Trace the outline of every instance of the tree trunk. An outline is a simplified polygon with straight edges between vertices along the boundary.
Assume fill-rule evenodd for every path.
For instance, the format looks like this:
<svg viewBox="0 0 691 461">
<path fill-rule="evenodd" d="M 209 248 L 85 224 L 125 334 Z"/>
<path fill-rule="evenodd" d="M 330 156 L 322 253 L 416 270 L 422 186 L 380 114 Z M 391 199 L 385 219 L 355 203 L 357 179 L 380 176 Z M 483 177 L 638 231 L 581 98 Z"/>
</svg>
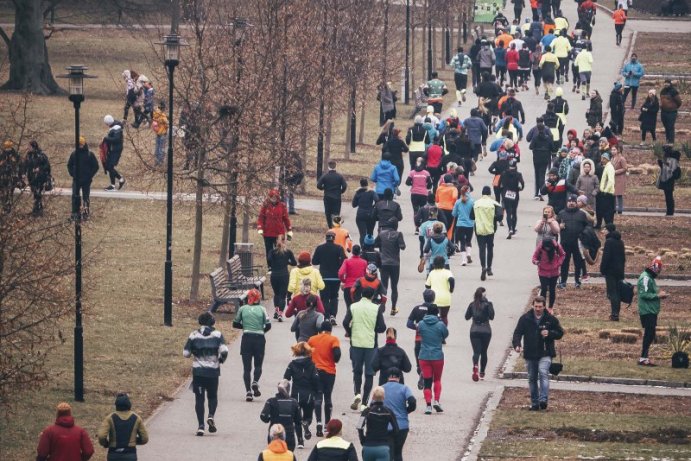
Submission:
<svg viewBox="0 0 691 461">
<path fill-rule="evenodd" d="M 41 0 L 24 0 L 15 2 L 15 26 L 10 43 L 3 37 L 8 48 L 10 64 L 9 80 L 0 89 L 5 90 L 25 90 L 35 94 L 48 95 L 65 93 L 58 85 L 53 76 L 49 61 L 48 52 L 43 32 L 43 13 L 41 7 Z"/>
<path fill-rule="evenodd" d="M 345 133 L 344 154 L 344 158 L 349 161 L 350 157 L 350 153 L 351 131 L 351 124 L 353 112 L 351 108 L 351 102 L 349 98 L 349 100 L 346 121 Z"/>
<path fill-rule="evenodd" d="M 325 151 L 324 154 L 327 164 L 330 159 L 331 147 L 331 142 L 333 123 L 333 101 L 329 101 L 329 105 L 327 111 L 326 122 L 324 148 Z"/>
<path fill-rule="evenodd" d="M 358 143 L 364 144 L 365 140 L 365 123 L 366 103 L 365 94 L 363 94 L 361 98 L 360 117 L 359 124 L 359 128 Z"/>
</svg>

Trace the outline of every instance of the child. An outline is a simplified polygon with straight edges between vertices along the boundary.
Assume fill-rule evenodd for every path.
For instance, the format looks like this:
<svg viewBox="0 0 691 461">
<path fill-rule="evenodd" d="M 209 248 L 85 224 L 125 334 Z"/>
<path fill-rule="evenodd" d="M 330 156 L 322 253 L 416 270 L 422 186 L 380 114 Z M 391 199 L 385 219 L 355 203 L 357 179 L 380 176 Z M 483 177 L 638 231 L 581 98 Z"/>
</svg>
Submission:
<svg viewBox="0 0 691 461">
<path fill-rule="evenodd" d="M 152 115 L 154 111 L 154 103 L 155 91 L 150 81 L 143 82 L 144 104 L 144 118 L 148 123 L 152 123 Z M 158 104 L 160 108 L 162 102 Z"/>
<path fill-rule="evenodd" d="M 152 115 L 153 121 L 151 126 L 156 136 L 155 149 L 155 160 L 156 166 L 160 166 L 163 162 L 165 146 L 166 146 L 166 137 L 168 129 L 168 119 L 165 113 L 165 102 L 161 101 Z"/>
</svg>

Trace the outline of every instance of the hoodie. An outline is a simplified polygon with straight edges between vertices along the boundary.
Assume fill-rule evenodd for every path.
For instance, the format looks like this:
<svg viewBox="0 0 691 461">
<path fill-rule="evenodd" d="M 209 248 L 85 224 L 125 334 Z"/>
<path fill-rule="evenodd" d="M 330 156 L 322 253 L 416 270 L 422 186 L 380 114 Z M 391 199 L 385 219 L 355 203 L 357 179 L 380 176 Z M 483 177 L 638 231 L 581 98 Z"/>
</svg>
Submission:
<svg viewBox="0 0 691 461">
<path fill-rule="evenodd" d="M 376 204 L 372 215 L 372 219 L 379 222 L 379 228 L 390 228 L 398 225 L 398 222 L 403 220 L 401 208 L 399 204 L 391 198 L 392 199 L 385 199 L 379 200 Z"/>
<path fill-rule="evenodd" d="M 193 376 L 206 377 L 216 377 L 220 376 L 220 364 L 224 362 L 228 354 L 228 348 L 222 333 L 211 326 L 201 326 L 200 328 L 192 332 L 189 336 L 183 350 L 183 356 L 187 358 L 194 357 L 192 372 Z M 241 310 L 236 315 L 236 321 L 242 321 Z"/>
<path fill-rule="evenodd" d="M 538 266 L 538 275 L 541 277 L 555 277 L 559 275 L 561 266 L 565 258 L 565 252 L 560 244 L 554 241 L 556 248 L 552 260 L 550 260 L 547 251 L 543 249 L 542 244 L 537 245 L 532 257 L 532 263 Z"/>
<path fill-rule="evenodd" d="M 375 192 L 379 195 L 383 195 L 385 190 L 390 188 L 393 192 L 400 183 L 400 178 L 396 167 L 388 160 L 381 160 L 375 167 L 370 178 L 376 185 Z"/>
<path fill-rule="evenodd" d="M 303 279 L 308 278 L 311 280 L 311 294 L 318 295 L 320 290 L 324 290 L 325 286 L 322 276 L 318 270 L 312 266 L 301 267 L 291 269 L 289 282 L 288 291 L 294 295 L 300 294 L 300 283 Z"/>
<path fill-rule="evenodd" d="M 477 59 L 480 69 L 489 69 L 493 67 L 496 61 L 495 53 L 488 44 L 483 45 L 478 54 Z"/>
<path fill-rule="evenodd" d="M 292 451 L 288 450 L 287 443 L 283 440 L 272 440 L 264 451 L 263 450 L 259 457 L 259 461 L 295 461 L 296 458 Z"/>
<path fill-rule="evenodd" d="M 94 449 L 89 434 L 82 428 L 74 424 L 74 418 L 70 415 L 60 416 L 56 419 L 55 424 L 44 429 L 40 436 L 39 443 L 37 449 L 36 461 L 87 461 L 94 455 Z"/>
<path fill-rule="evenodd" d="M 443 340 L 448 337 L 448 330 L 445 324 L 440 320 L 438 316 L 427 314 L 418 325 L 418 330 L 421 340 L 421 346 L 419 356 L 419 360 L 444 360 L 444 353 L 442 347 Z"/>
</svg>

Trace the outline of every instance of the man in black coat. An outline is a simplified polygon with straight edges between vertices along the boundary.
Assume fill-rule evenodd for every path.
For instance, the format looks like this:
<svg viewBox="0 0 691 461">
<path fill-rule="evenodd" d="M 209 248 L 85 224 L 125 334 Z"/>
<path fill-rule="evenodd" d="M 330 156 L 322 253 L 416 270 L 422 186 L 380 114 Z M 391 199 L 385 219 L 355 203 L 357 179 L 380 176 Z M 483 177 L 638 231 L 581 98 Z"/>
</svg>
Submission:
<svg viewBox="0 0 691 461">
<path fill-rule="evenodd" d="M 109 191 L 116 191 L 115 181 L 118 181 L 117 190 L 121 189 L 124 185 L 126 181 L 116 169 L 122 154 L 124 141 L 122 122 L 114 119 L 111 115 L 104 116 L 104 122 L 109 129 L 103 140 L 107 150 L 104 168 L 109 175 L 110 185 L 104 190 Z"/>
<path fill-rule="evenodd" d="M 543 117 L 538 117 L 536 126 L 531 129 L 526 136 L 526 140 L 530 143 L 529 147 L 533 153 L 533 162 L 535 174 L 535 198 L 540 198 L 540 187 L 544 184 L 546 171 L 551 161 L 551 156 L 554 149 L 551 131 L 545 126 Z"/>
<path fill-rule="evenodd" d="M 81 201 L 83 201 L 82 218 L 87 219 L 89 214 L 90 196 L 90 191 L 91 183 L 99 168 L 98 161 L 93 153 L 89 149 L 84 137 L 80 137 L 79 142 L 79 148 L 72 153 L 68 161 L 67 168 L 70 175 L 73 179 L 72 212 L 73 218 L 78 219 L 80 216 L 80 190 L 81 192 Z"/>
<path fill-rule="evenodd" d="M 556 351 L 554 341 L 562 338 L 564 332 L 557 318 L 549 314 L 545 308 L 545 299 L 541 296 L 536 296 L 533 301 L 533 308 L 519 318 L 518 322 L 513 334 L 512 344 L 516 352 L 523 352 L 528 374 L 531 402 L 530 411 L 546 410 L 548 404 L 549 384 L 549 370 L 552 360 L 556 355 Z M 521 340 L 523 340 L 523 345 L 521 348 Z"/>
<path fill-rule="evenodd" d="M 325 287 L 320 293 L 320 297 L 324 305 L 325 313 L 325 319 L 335 321 L 338 309 L 338 301 L 340 286 L 340 280 L 338 276 L 338 272 L 342 264 L 347 258 L 343 247 L 335 243 L 336 233 L 330 229 L 325 236 L 325 243 L 317 246 L 312 257 L 312 264 L 318 267 L 324 281 Z"/>
<path fill-rule="evenodd" d="M 605 225 L 606 233 L 606 237 L 600 267 L 601 274 L 605 277 L 607 297 L 610 301 L 611 307 L 610 321 L 619 321 L 619 315 L 621 304 L 619 287 L 624 279 L 626 258 L 625 251 L 625 246 L 618 231 L 613 223 Z"/>
<path fill-rule="evenodd" d="M 577 195 L 570 194 L 567 200 L 567 207 L 558 213 L 557 220 L 560 224 L 560 237 L 561 243 L 566 255 L 561 267 L 561 280 L 559 284 L 559 288 L 565 288 L 568 277 L 568 272 L 571 258 L 573 255 L 574 263 L 574 275 L 576 288 L 580 288 L 581 284 L 580 279 L 580 275 L 583 271 L 585 263 L 580 251 L 578 243 L 582 231 L 590 224 L 585 213 L 577 207 Z"/>
<path fill-rule="evenodd" d="M 347 184 L 343 176 L 336 171 L 336 162 L 332 160 L 328 162 L 328 171 L 318 180 L 317 189 L 324 191 L 323 202 L 328 228 L 333 228 L 333 223 L 332 219 L 334 215 L 340 215 L 341 211 L 341 195 L 347 190 Z"/>
</svg>

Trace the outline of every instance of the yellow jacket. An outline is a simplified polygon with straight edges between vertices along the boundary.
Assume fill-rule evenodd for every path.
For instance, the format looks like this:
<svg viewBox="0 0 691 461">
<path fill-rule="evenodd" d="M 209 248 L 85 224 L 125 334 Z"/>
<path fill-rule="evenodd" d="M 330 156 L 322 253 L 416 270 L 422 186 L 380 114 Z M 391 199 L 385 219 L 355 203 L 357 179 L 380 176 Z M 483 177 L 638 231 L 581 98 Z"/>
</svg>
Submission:
<svg viewBox="0 0 691 461">
<path fill-rule="evenodd" d="M 550 46 L 551 46 L 553 52 L 557 58 L 566 58 L 571 50 L 572 47 L 567 37 L 559 36 L 552 41 Z"/>
<path fill-rule="evenodd" d="M 615 187 L 615 170 L 610 160 L 604 168 L 601 179 L 600 184 L 600 192 L 614 195 Z"/>
<path fill-rule="evenodd" d="M 301 281 L 306 278 L 311 279 L 311 294 L 318 295 L 320 290 L 325 289 L 325 284 L 319 271 L 312 266 L 308 266 L 300 268 L 293 268 L 290 273 L 288 291 L 294 295 L 300 294 Z"/>
<path fill-rule="evenodd" d="M 155 109 L 152 116 L 153 122 L 157 125 L 153 125 L 154 131 L 157 136 L 161 136 L 166 134 L 168 129 L 168 121 L 167 117 L 164 112 L 159 109 Z"/>
<path fill-rule="evenodd" d="M 579 53 L 574 62 L 574 64 L 578 69 L 579 72 L 592 72 L 593 57 L 591 52 L 587 50 L 584 50 Z"/>
</svg>

